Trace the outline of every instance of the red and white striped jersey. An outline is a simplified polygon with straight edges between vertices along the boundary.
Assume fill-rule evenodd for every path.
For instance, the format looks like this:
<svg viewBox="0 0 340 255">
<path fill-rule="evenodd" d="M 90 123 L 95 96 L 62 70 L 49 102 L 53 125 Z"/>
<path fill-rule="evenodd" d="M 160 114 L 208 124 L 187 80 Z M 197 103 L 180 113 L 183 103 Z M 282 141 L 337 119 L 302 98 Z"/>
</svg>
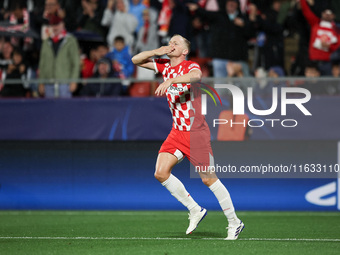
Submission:
<svg viewBox="0 0 340 255">
<path fill-rule="evenodd" d="M 191 131 L 195 119 L 195 127 L 199 127 L 206 124 L 204 116 L 198 113 L 195 109 L 194 98 L 194 94 L 191 88 L 191 83 L 179 83 L 177 84 L 173 84 L 167 89 L 166 94 L 167 99 L 169 107 L 173 117 L 173 127 L 180 131 Z M 186 74 L 195 69 L 201 70 L 200 66 L 196 63 L 192 61 L 185 60 L 179 64 L 173 67 L 170 64 L 170 59 L 155 59 L 154 64 L 156 73 L 161 73 L 165 81 L 172 78 Z M 196 102 L 199 104 L 201 102 Z M 195 100 L 198 101 L 198 98 Z"/>
</svg>

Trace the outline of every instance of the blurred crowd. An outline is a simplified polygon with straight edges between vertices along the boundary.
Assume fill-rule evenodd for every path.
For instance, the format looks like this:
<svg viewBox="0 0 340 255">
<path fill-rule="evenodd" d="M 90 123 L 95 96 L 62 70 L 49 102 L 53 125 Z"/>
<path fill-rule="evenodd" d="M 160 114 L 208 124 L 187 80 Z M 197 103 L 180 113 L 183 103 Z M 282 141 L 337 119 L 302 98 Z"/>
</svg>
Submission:
<svg viewBox="0 0 340 255">
<path fill-rule="evenodd" d="M 131 61 L 131 56 L 139 52 L 153 49 L 166 44 L 172 35 L 179 34 L 189 39 L 192 45 L 189 57 L 201 65 L 204 77 L 273 77 L 298 76 L 315 77 L 326 76 L 340 77 L 340 1 L 336 0 L 71 0 L 0 0 L 0 97 L 43 97 L 108 96 L 131 95 L 136 91 L 128 79 L 155 80 L 155 74 L 151 71 L 136 68 Z M 287 37 L 297 42 L 298 48 L 287 66 L 285 55 Z M 80 78 L 97 78 L 100 82 L 76 82 Z M 27 80 L 40 78 L 42 82 L 38 84 L 30 84 Z M 109 83 L 106 78 L 119 78 L 117 82 Z M 145 93 L 152 94 L 152 81 Z M 53 79 L 61 80 L 57 85 L 53 83 Z M 11 79 L 23 82 L 10 82 Z"/>
</svg>

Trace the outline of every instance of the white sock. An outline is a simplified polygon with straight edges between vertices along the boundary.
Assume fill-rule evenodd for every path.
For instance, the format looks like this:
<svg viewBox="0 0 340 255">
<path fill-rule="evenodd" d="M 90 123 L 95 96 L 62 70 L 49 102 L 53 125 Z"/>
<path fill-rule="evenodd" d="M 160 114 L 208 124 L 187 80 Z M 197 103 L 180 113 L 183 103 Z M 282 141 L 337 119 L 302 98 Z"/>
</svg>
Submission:
<svg viewBox="0 0 340 255">
<path fill-rule="evenodd" d="M 182 182 L 177 178 L 174 175 L 170 174 L 170 176 L 167 180 L 162 183 L 163 186 L 168 189 L 170 193 L 190 211 L 190 213 L 195 213 L 197 212 L 201 209 L 198 205 L 190 195 L 185 188 Z"/>
<path fill-rule="evenodd" d="M 218 180 L 209 187 L 216 197 L 224 213 L 228 220 L 228 222 L 232 224 L 239 223 L 239 221 L 234 221 L 238 219 L 236 215 L 234 207 L 229 193 L 225 186 L 222 184 L 220 180 Z"/>
</svg>

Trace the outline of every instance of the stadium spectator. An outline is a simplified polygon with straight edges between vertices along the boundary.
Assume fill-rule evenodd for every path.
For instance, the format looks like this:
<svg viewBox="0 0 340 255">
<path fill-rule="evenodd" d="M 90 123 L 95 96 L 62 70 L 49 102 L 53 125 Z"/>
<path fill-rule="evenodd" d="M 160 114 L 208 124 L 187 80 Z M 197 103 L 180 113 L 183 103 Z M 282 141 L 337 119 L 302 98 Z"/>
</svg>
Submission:
<svg viewBox="0 0 340 255">
<path fill-rule="evenodd" d="M 33 6 L 30 12 L 31 29 L 38 34 L 41 35 L 42 29 L 42 27 L 44 23 L 44 21 L 46 21 L 43 17 L 45 2 L 45 0 L 33 0 Z"/>
<path fill-rule="evenodd" d="M 2 82 L 5 79 L 6 75 L 6 70 L 8 66 L 8 65 L 12 63 L 12 53 L 14 49 L 13 45 L 10 42 L 3 39 L 1 40 L 0 55 L 0 77 Z"/>
<path fill-rule="evenodd" d="M 211 34 L 209 24 L 204 22 L 203 18 L 197 15 L 192 15 L 191 24 L 191 34 L 192 38 L 191 43 L 192 41 L 191 48 L 191 54 L 201 58 L 205 58 L 210 57 L 212 48 L 210 50 L 211 38 Z M 217 1 L 218 0 L 208 0 L 206 1 L 199 1 L 200 8 L 201 7 L 208 11 L 218 11 L 219 7 Z"/>
<path fill-rule="evenodd" d="M 101 22 L 103 15 L 104 9 L 99 0 L 82 0 L 81 3 L 82 7 L 81 12 L 78 16 L 77 18 L 77 22 L 78 28 L 96 33 L 104 38 L 105 34 L 104 28 L 101 26 Z"/>
<path fill-rule="evenodd" d="M 159 15 L 157 23 L 158 23 L 159 28 L 158 33 L 161 38 L 162 44 L 164 43 L 165 44 L 167 40 L 163 41 L 166 37 L 168 33 L 170 22 L 172 14 L 172 10 L 170 5 L 170 1 L 172 0 L 163 0 Z"/>
<path fill-rule="evenodd" d="M 121 36 L 117 36 L 114 40 L 114 49 L 105 56 L 112 61 L 112 64 L 114 72 L 116 73 L 118 78 L 125 79 L 131 77 L 134 71 L 134 66 L 131 60 L 131 56 L 129 52 L 129 46 L 125 44 L 125 39 Z"/>
<path fill-rule="evenodd" d="M 340 61 L 338 61 L 334 62 L 336 61 L 332 62 L 332 75 L 334 78 L 338 78 L 337 81 L 331 83 L 335 84 L 334 85 L 335 91 L 334 93 L 340 93 L 340 84 L 339 80 L 340 76 Z"/>
<path fill-rule="evenodd" d="M 97 55 L 98 59 L 105 57 L 108 54 L 109 50 L 107 45 L 105 44 L 107 43 L 102 43 L 104 44 L 99 44 L 97 47 L 97 51 L 98 57 Z"/>
<path fill-rule="evenodd" d="M 100 44 L 98 45 L 94 45 L 88 49 L 84 47 L 81 48 L 80 62 L 81 68 L 80 66 L 81 72 L 81 77 L 85 79 L 93 77 L 95 72 L 97 69 L 96 65 L 97 61 L 105 56 L 108 52 L 107 47 L 104 45 Z M 84 83 L 78 83 L 78 87 L 77 89 L 73 94 L 73 96 L 77 96 L 82 94 L 83 86 L 85 86 L 87 82 L 82 82 Z"/>
<path fill-rule="evenodd" d="M 138 24 L 135 32 L 136 34 L 137 35 L 140 29 L 143 25 L 144 24 L 143 15 L 143 11 L 147 8 L 143 2 L 143 0 L 131 0 L 130 3 L 129 13 L 133 14 L 136 18 L 138 22 Z"/>
<path fill-rule="evenodd" d="M 144 2 L 146 6 L 154 10 L 155 10 L 158 14 L 162 8 L 162 2 L 158 0 L 145 0 Z"/>
<path fill-rule="evenodd" d="M 124 37 L 125 42 L 128 46 L 132 47 L 134 43 L 134 37 L 133 35 L 137 28 L 138 22 L 135 16 L 129 13 L 128 14 L 129 6 L 127 0 L 108 0 L 106 9 L 105 9 L 101 23 L 104 27 L 105 26 L 109 27 L 109 31 L 107 37 L 108 45 L 113 45 L 113 41 L 116 36 L 120 36 Z"/>
<path fill-rule="evenodd" d="M 74 32 L 77 28 L 77 18 L 79 14 L 79 6 L 81 6 L 81 0 L 34 0 L 34 7 L 31 16 L 33 20 L 35 30 L 40 31 L 41 29 L 42 39 L 48 38 L 50 33 L 48 24 L 49 16 L 56 15 L 63 19 L 66 27 L 67 31 Z"/>
<path fill-rule="evenodd" d="M 29 90 L 28 89 L 24 87 L 23 82 L 15 83 L 6 83 L 7 80 L 14 79 L 18 80 L 27 78 L 26 77 L 27 66 L 24 62 L 24 56 L 22 51 L 18 49 L 14 49 L 13 53 L 12 54 L 12 63 L 9 64 L 6 70 L 6 75 L 5 84 L 2 90 L 1 91 L 1 96 L 4 97 L 26 97 Z"/>
<path fill-rule="evenodd" d="M 333 88 L 334 91 L 331 91 L 333 95 L 334 94 L 336 93 L 339 94 L 340 92 L 340 80 L 339 82 L 340 74 L 340 62 L 339 61 L 335 62 L 332 62 L 332 77 L 337 78 L 336 81 L 333 81 L 329 83 L 332 84 Z"/>
<path fill-rule="evenodd" d="M 280 66 L 274 66 L 270 68 L 269 67 L 268 77 L 273 78 L 284 77 L 285 75 L 283 68 Z"/>
<path fill-rule="evenodd" d="M 58 15 L 50 17 L 49 25 L 51 25 L 53 34 L 47 39 L 43 41 L 42 47 L 40 52 L 39 71 L 39 78 L 44 79 L 75 79 L 79 78 L 80 70 L 80 60 L 78 43 L 74 36 L 68 33 L 67 32 L 63 21 Z M 56 96 L 65 97 L 71 97 L 73 92 L 77 90 L 77 83 L 72 82 L 68 84 L 67 83 L 59 84 L 59 88 L 56 92 Z M 55 97 L 55 89 L 53 84 L 39 84 L 39 92 L 41 96 L 50 97 Z"/>
<path fill-rule="evenodd" d="M 3 21 L 8 19 L 9 13 L 8 2 L 2 1 L 0 1 L 0 21 Z"/>
<path fill-rule="evenodd" d="M 48 39 L 51 36 L 52 32 L 51 26 L 49 26 L 49 21 L 52 17 L 56 16 L 60 18 L 60 19 L 64 19 L 66 15 L 65 11 L 62 9 L 60 5 L 58 0 L 46 0 L 42 16 L 42 20 L 39 21 L 42 23 L 41 30 L 41 36 L 42 40 Z"/>
<path fill-rule="evenodd" d="M 16 31 L 20 31 L 25 32 L 30 29 L 30 16 L 27 7 L 26 1 L 21 0 L 19 1 L 14 1 L 9 3 L 10 9 L 10 14 L 8 18 L 9 23 L 12 25 L 12 29 Z M 11 38 L 11 42 L 13 46 L 21 48 L 25 50 L 29 49 L 33 43 L 33 39 L 28 37 L 24 38 L 21 38 L 13 36 Z"/>
<path fill-rule="evenodd" d="M 317 61 L 321 75 L 331 75 L 331 64 L 330 57 L 333 52 L 337 50 L 340 45 L 340 35 L 338 32 L 334 22 L 335 16 L 332 11 L 333 10 L 327 9 L 323 10 L 321 14 L 321 18 L 317 17 L 312 11 L 308 5 L 307 0 L 301 0 L 301 5 L 302 11 L 311 28 L 310 40 L 309 45 L 309 57 L 311 61 Z"/>
<path fill-rule="evenodd" d="M 304 82 L 303 87 L 307 88 L 312 94 L 313 95 L 318 94 L 316 95 L 321 94 L 334 95 L 337 91 L 338 86 L 337 84 L 330 81 L 318 79 L 321 75 L 321 71 L 320 73 L 318 62 L 309 62 L 306 67 L 305 72 L 305 78 L 311 78 Z"/>
<path fill-rule="evenodd" d="M 151 9 L 144 9 L 143 14 L 143 21 L 144 19 L 143 26 L 139 31 L 135 47 L 135 54 L 140 52 L 154 49 L 159 47 L 159 42 L 157 32 L 157 15 L 156 11 L 150 8 Z M 155 74 L 153 71 L 137 66 L 136 79 L 155 79 Z"/>
<path fill-rule="evenodd" d="M 272 95 L 272 88 L 275 87 L 284 87 L 286 86 L 286 82 L 281 80 L 277 80 L 275 79 L 285 77 L 285 73 L 284 69 L 280 66 L 273 66 L 269 68 L 268 73 L 268 78 L 271 78 L 271 80 L 269 80 L 267 87 L 268 87 L 267 92 L 268 95 Z"/>
<path fill-rule="evenodd" d="M 82 54 L 81 57 L 81 77 L 84 78 L 89 78 L 93 76 L 94 72 L 93 70 L 98 59 L 98 49 L 96 48 L 91 48 L 88 54 Z"/>
<path fill-rule="evenodd" d="M 9 23 L 14 24 L 18 24 L 22 25 L 22 28 L 28 28 L 30 24 L 30 20 L 29 13 L 26 7 L 26 3 L 23 1 L 14 1 L 10 3 L 10 14 L 8 18 Z"/>
<path fill-rule="evenodd" d="M 305 77 L 308 78 L 301 86 L 309 90 L 312 94 L 312 95 L 316 95 L 323 94 L 327 92 L 328 82 L 326 84 L 325 82 L 320 80 L 319 78 L 321 74 L 318 63 L 317 61 L 311 61 L 306 65 L 305 70 Z"/>
<path fill-rule="evenodd" d="M 336 23 L 340 24 L 340 1 L 336 0 L 330 0 L 331 3 L 330 4 L 331 11 L 332 9 L 335 15 L 335 19 Z"/>
<path fill-rule="evenodd" d="M 187 0 L 170 0 L 169 3 L 172 13 L 169 25 L 168 34 L 167 32 L 167 37 L 171 37 L 176 34 L 179 34 L 185 37 L 189 37 L 190 27 L 190 15 L 187 5 L 186 7 Z"/>
<path fill-rule="evenodd" d="M 332 65 L 332 76 L 338 78 L 340 77 L 340 62 L 333 62 Z"/>
<path fill-rule="evenodd" d="M 238 9 L 239 4 L 238 0 L 227 0 L 223 9 L 221 7 L 219 12 L 210 12 L 201 8 L 196 4 L 188 4 L 190 10 L 195 12 L 201 17 L 207 20 L 211 26 L 211 43 L 212 53 L 211 53 L 214 77 L 225 77 L 228 75 L 226 67 L 226 64 L 230 61 L 241 64 L 242 66 L 242 71 L 244 76 L 249 76 L 248 55 L 248 47 L 247 40 L 255 35 L 255 30 L 254 23 L 249 21 L 248 17 L 244 16 Z"/>
<path fill-rule="evenodd" d="M 306 0 L 308 4 L 309 5 L 311 10 L 316 16 L 321 17 L 323 11 L 329 8 L 331 8 L 331 1 L 333 0 Z M 295 0 L 299 2 L 301 1 L 299 0 Z"/>
<path fill-rule="evenodd" d="M 260 13 L 264 13 L 269 9 L 270 9 L 271 6 L 273 2 L 273 0 L 248 0 L 247 3 L 249 8 L 249 4 L 255 4 L 257 7 L 259 11 L 259 15 Z"/>
<path fill-rule="evenodd" d="M 304 71 L 305 77 L 310 78 L 315 78 L 320 77 L 321 74 L 317 64 L 316 62 L 309 62 L 306 66 L 306 67 Z"/>
<path fill-rule="evenodd" d="M 158 44 L 157 25 L 157 14 L 155 10 L 146 8 L 148 9 L 143 9 L 143 25 L 139 31 L 135 47 L 135 52 L 138 53 L 142 51 L 149 50 L 156 48 L 158 48 Z"/>
<path fill-rule="evenodd" d="M 285 76 L 285 73 L 282 67 L 278 66 L 273 66 L 268 69 L 268 71 L 266 71 L 263 67 L 259 67 L 255 70 L 254 75 L 256 79 L 254 79 L 251 83 L 251 84 L 254 88 L 255 93 L 258 95 L 267 96 L 271 97 L 272 95 L 272 88 L 275 87 L 281 87 L 286 86 L 285 82 L 281 80 L 277 80 L 277 78 L 281 78 Z"/>
<path fill-rule="evenodd" d="M 94 96 L 98 97 L 105 96 L 118 96 L 121 94 L 122 84 L 120 83 L 96 82 L 98 83 L 91 83 L 87 84 L 82 88 L 81 95 L 86 96 Z M 96 65 L 96 70 L 93 76 L 91 77 L 95 78 L 99 78 L 101 81 L 105 81 L 105 79 L 112 78 L 116 77 L 114 72 L 112 68 L 111 60 L 106 58 L 99 59 Z"/>
<path fill-rule="evenodd" d="M 71 0 L 73 1 L 67 0 L 58 0 L 62 9 L 65 10 L 65 14 L 64 21 L 66 29 L 70 32 L 75 32 L 73 31 L 77 30 L 77 19 L 79 12 L 78 12 L 75 10 L 80 10 L 81 2 L 81 0 Z"/>
<path fill-rule="evenodd" d="M 191 54 L 189 55 L 193 56 L 202 57 L 202 58 L 207 56 L 206 51 L 207 50 L 204 50 L 209 48 L 208 43 L 206 47 L 202 47 L 202 44 L 207 41 L 206 40 L 202 40 L 209 38 L 205 35 L 202 34 L 207 30 L 208 26 L 205 26 L 200 17 L 196 16 L 193 16 L 191 20 L 191 29 L 192 29 L 191 33 L 192 41 L 191 50 Z"/>
<path fill-rule="evenodd" d="M 278 15 L 280 10 L 281 4 L 280 0 L 274 0 L 271 6 L 271 8 L 267 8 L 266 11 L 259 14 L 259 11 L 256 5 L 254 4 L 249 5 L 249 19 L 255 23 L 256 27 L 259 32 L 258 38 L 263 41 L 257 43 L 259 52 L 256 59 L 255 58 L 256 63 L 255 67 L 261 66 L 268 70 L 272 66 L 277 66 L 284 67 L 284 46 L 283 27 L 278 21 Z"/>
<path fill-rule="evenodd" d="M 300 0 L 294 0 L 296 1 L 293 6 L 291 15 L 288 19 L 288 25 L 293 32 L 297 33 L 298 37 L 298 48 L 295 55 L 292 60 L 292 63 L 290 73 L 293 76 L 304 76 L 304 71 L 306 66 L 309 61 L 308 53 L 308 49 L 310 34 L 310 27 L 308 23 L 302 13 L 301 9 Z"/>
</svg>

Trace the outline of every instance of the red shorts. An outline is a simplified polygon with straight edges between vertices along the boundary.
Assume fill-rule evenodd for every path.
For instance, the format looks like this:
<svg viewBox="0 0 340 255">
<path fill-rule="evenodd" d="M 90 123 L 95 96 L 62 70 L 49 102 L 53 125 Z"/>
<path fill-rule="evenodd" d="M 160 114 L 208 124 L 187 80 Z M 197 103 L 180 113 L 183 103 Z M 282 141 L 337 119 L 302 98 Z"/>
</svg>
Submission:
<svg viewBox="0 0 340 255">
<path fill-rule="evenodd" d="M 180 131 L 176 129 L 172 128 L 172 129 L 167 138 L 163 143 L 158 153 L 167 152 L 175 155 L 178 159 L 179 162 L 186 156 L 195 168 L 197 166 L 204 167 L 213 166 L 214 162 L 210 138 L 210 129 L 205 129 L 197 131 Z"/>
</svg>

